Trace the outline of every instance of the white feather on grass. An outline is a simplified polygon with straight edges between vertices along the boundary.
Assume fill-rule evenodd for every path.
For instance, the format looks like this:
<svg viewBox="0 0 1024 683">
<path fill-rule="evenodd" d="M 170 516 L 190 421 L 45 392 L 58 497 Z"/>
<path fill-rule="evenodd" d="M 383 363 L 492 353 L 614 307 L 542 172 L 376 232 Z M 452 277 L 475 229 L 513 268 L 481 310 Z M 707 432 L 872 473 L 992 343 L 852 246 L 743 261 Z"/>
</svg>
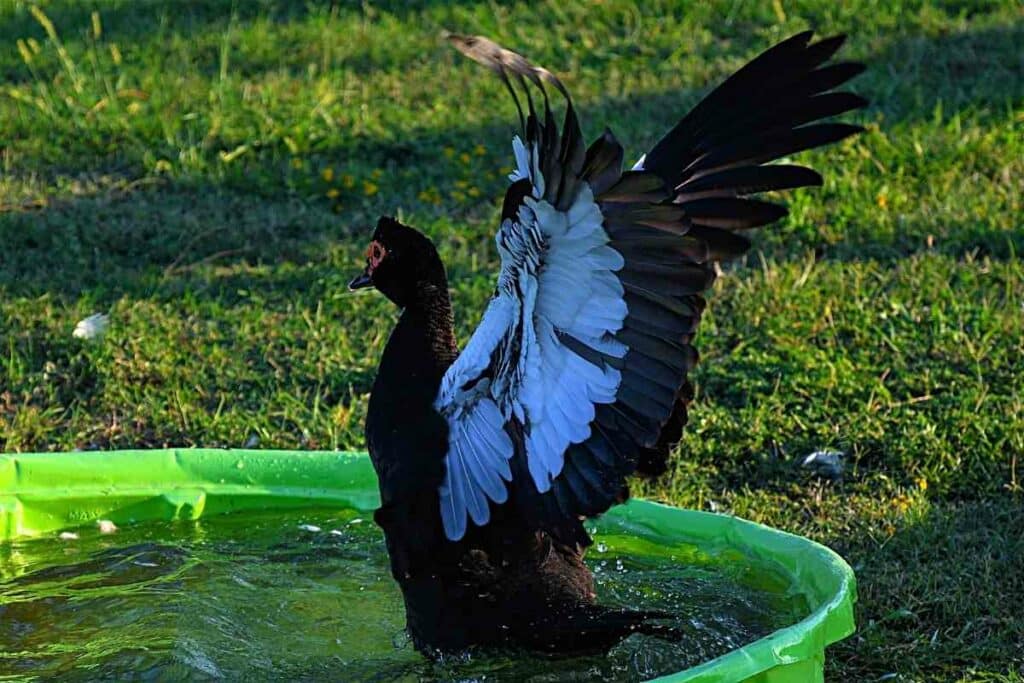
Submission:
<svg viewBox="0 0 1024 683">
<path fill-rule="evenodd" d="M 96 313 L 81 320 L 77 323 L 72 333 L 73 337 L 89 340 L 101 337 L 105 333 L 109 326 L 109 316 L 102 313 Z"/>
</svg>

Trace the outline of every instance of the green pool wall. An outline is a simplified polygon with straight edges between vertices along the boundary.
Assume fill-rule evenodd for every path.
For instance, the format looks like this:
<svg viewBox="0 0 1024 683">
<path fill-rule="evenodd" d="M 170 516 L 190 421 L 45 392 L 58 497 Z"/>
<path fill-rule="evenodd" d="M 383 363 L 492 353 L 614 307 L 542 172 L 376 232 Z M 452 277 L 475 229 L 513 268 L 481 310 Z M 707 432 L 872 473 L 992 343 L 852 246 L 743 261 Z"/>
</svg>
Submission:
<svg viewBox="0 0 1024 683">
<path fill-rule="evenodd" d="M 375 475 L 365 453 L 346 452 L 197 449 L 164 449 L 93 452 L 13 454 L 0 455 L 0 542 L 50 534 L 107 519 L 119 525 L 150 520 L 192 519 L 235 511 L 336 505 L 370 511 L 379 504 Z M 854 633 L 855 578 L 849 566 L 834 552 L 812 541 L 734 517 L 675 508 L 636 499 L 607 513 L 603 522 L 654 543 L 693 543 L 712 555 L 734 550 L 758 563 L 763 563 L 790 576 L 807 599 L 812 612 L 800 622 L 699 666 L 657 679 L 661 681 L 712 683 L 747 681 L 754 683 L 813 683 L 824 680 L 825 647 Z"/>
</svg>

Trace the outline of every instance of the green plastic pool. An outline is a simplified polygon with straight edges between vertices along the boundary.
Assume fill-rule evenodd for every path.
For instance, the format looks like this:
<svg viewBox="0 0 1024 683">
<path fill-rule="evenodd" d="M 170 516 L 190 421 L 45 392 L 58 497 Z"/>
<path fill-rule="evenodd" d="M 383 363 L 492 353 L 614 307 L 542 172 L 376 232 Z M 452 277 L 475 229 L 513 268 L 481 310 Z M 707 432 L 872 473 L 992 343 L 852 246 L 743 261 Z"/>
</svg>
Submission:
<svg viewBox="0 0 1024 683">
<path fill-rule="evenodd" d="M 106 519 L 120 525 L 153 520 L 191 519 L 235 511 L 308 508 L 335 505 L 369 511 L 378 506 L 375 475 L 364 453 L 185 449 L 163 450 L 0 455 L 0 542 L 49 534 Z M 810 606 L 810 614 L 794 624 L 694 668 L 656 679 L 662 681 L 805 683 L 823 680 L 825 647 L 854 632 L 855 579 L 851 568 L 833 551 L 808 540 L 733 517 L 678 509 L 643 501 L 633 501 L 608 513 L 606 522 L 653 543 L 691 543 L 718 557 L 735 551 L 789 577 Z"/>
</svg>

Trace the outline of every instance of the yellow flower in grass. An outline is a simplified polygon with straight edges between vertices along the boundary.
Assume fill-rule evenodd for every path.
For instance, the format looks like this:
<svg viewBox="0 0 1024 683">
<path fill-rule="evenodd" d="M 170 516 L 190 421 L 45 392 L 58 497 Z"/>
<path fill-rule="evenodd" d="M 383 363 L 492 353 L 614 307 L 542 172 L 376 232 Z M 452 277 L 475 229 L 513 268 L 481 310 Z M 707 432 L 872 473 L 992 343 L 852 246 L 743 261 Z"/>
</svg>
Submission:
<svg viewBox="0 0 1024 683">
<path fill-rule="evenodd" d="M 334 171 L 332 167 L 327 167 L 321 172 L 321 176 L 325 182 L 329 183 L 333 180 L 334 176 Z"/>
<path fill-rule="evenodd" d="M 477 144 L 474 149 L 474 153 L 478 156 L 485 156 L 487 149 L 481 144 Z"/>
<path fill-rule="evenodd" d="M 344 174 L 341 178 L 341 182 L 343 187 L 347 189 L 352 189 L 355 185 L 355 178 L 350 174 Z"/>
<path fill-rule="evenodd" d="M 879 193 L 876 198 L 876 202 L 879 207 L 884 210 L 887 209 L 888 203 L 887 197 L 884 193 Z"/>
<path fill-rule="evenodd" d="M 469 185 L 468 181 L 461 179 L 457 180 L 454 183 L 457 188 L 464 189 Z"/>
<path fill-rule="evenodd" d="M 380 169 L 376 169 L 371 172 L 371 177 L 376 180 L 376 179 L 380 179 L 382 177 L 383 173 Z"/>
<path fill-rule="evenodd" d="M 901 494 L 892 499 L 892 505 L 900 514 L 905 513 L 909 510 L 911 503 L 911 499 L 906 494 Z"/>
<path fill-rule="evenodd" d="M 470 154 L 466 153 L 462 153 L 459 157 L 460 161 L 464 164 L 469 164 L 471 160 Z"/>
<path fill-rule="evenodd" d="M 916 483 L 917 483 L 918 487 L 921 491 L 926 491 L 928 487 L 928 483 L 927 479 L 922 477 L 918 479 Z"/>
<path fill-rule="evenodd" d="M 417 196 L 419 200 L 428 203 L 435 205 L 441 205 L 441 197 L 439 191 L 435 188 L 432 187 L 419 192 Z"/>
<path fill-rule="evenodd" d="M 331 188 L 326 192 L 326 196 L 331 199 L 335 199 L 340 196 L 340 191 L 336 188 Z"/>
<path fill-rule="evenodd" d="M 479 197 L 481 193 L 479 189 L 475 187 L 471 187 L 467 190 L 467 194 L 471 197 Z"/>
<path fill-rule="evenodd" d="M 448 147 L 443 148 L 443 153 L 445 157 L 450 158 L 454 157 L 455 153 L 455 149 L 450 146 L 446 146 Z"/>
<path fill-rule="evenodd" d="M 363 190 L 365 195 L 369 197 L 373 196 L 377 193 L 379 189 L 378 185 L 370 181 L 364 181 L 363 186 Z"/>
<path fill-rule="evenodd" d="M 293 157 L 291 160 L 291 164 L 294 169 L 302 169 L 304 164 L 301 158 Z"/>
</svg>

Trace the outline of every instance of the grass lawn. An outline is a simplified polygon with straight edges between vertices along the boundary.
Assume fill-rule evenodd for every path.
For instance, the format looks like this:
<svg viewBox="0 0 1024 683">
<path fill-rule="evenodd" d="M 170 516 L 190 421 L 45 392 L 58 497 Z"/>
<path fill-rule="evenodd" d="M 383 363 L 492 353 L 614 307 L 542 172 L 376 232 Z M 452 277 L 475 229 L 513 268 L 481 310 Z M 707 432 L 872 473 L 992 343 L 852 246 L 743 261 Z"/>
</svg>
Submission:
<svg viewBox="0 0 1024 683">
<path fill-rule="evenodd" d="M 698 342 L 702 355 L 690 427 L 668 476 L 641 493 L 682 506 L 726 511 L 821 540 L 845 555 L 859 576 L 858 634 L 828 650 L 830 681 L 1024 681 L 1024 265 L 1024 12 L 1016 0 L 692 2 L 554 2 L 540 6 L 434 1 L 371 3 L 279 0 L 59 0 L 0 4 L 0 449 L 22 451 L 189 445 L 327 449 L 363 447 L 362 422 L 377 359 L 396 314 L 383 297 L 346 292 L 376 216 L 393 213 L 434 236 L 449 266 L 461 340 L 468 337 L 492 288 L 498 262 L 493 239 L 515 113 L 498 81 L 441 43 L 441 28 L 491 35 L 565 77 L 590 138 L 607 124 L 637 157 L 713 85 L 769 44 L 807 27 L 851 34 L 845 55 L 870 65 L 852 87 L 873 103 L 855 117 L 869 132 L 834 148 L 800 156 L 826 176 L 824 188 L 785 194 L 792 215 L 757 238 L 753 254 L 718 280 Z M 846 473 L 839 482 L 816 478 L 798 464 L 821 447 L 845 452 Z M 92 342 L 71 337 L 76 321 L 100 310 L 112 317 L 108 335 Z"/>
</svg>

